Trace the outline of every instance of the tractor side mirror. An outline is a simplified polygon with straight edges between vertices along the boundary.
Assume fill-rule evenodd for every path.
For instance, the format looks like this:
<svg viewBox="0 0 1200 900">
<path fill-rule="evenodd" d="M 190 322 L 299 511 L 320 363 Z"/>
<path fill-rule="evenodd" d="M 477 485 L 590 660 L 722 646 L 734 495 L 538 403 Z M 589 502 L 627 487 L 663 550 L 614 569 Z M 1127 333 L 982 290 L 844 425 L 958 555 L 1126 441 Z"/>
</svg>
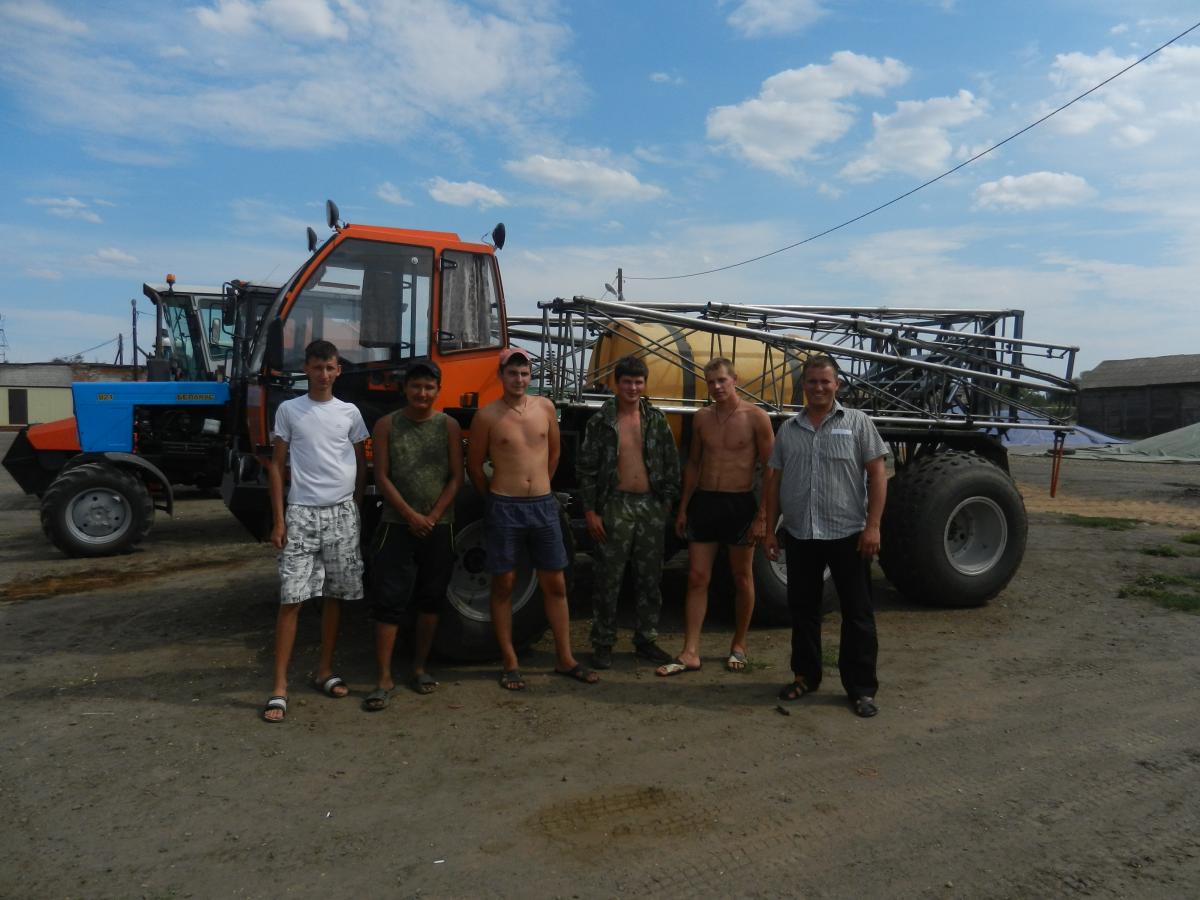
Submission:
<svg viewBox="0 0 1200 900">
<path fill-rule="evenodd" d="M 277 318 L 269 323 L 266 336 L 265 364 L 268 369 L 282 371 L 283 367 L 283 321 Z"/>
<path fill-rule="evenodd" d="M 232 285 L 226 284 L 223 291 L 221 314 L 221 324 L 225 327 L 231 327 L 235 324 L 236 312 L 236 297 L 234 289 Z"/>
<path fill-rule="evenodd" d="M 500 222 L 495 227 L 492 232 L 492 242 L 497 250 L 503 249 L 506 237 L 506 231 L 504 223 Z"/>
<path fill-rule="evenodd" d="M 318 242 L 318 237 L 315 231 L 312 227 L 307 227 L 307 243 L 310 254 L 316 250 Z"/>
<path fill-rule="evenodd" d="M 338 230 L 340 214 L 337 204 L 330 199 L 327 199 L 326 204 L 327 221 L 328 225 L 331 230 Z"/>
</svg>

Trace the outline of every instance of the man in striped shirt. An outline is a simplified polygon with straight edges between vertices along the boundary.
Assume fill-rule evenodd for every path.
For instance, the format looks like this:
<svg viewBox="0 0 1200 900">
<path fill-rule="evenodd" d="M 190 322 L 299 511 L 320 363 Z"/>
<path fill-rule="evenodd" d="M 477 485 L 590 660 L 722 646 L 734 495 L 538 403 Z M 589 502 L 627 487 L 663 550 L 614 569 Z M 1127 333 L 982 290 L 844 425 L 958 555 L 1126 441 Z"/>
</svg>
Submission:
<svg viewBox="0 0 1200 900">
<path fill-rule="evenodd" d="M 886 446 L 866 413 L 844 407 L 835 399 L 841 383 L 834 359 L 816 354 L 805 361 L 801 374 L 807 405 L 779 428 L 769 463 L 765 487 L 767 522 L 776 523 L 782 510 L 789 600 L 793 624 L 791 663 L 794 679 L 779 691 L 779 699 L 792 702 L 817 689 L 822 677 L 821 628 L 824 569 L 829 568 L 841 603 L 842 621 L 838 665 L 843 686 L 858 716 L 871 717 L 878 712 L 874 697 L 878 686 L 876 672 L 878 646 L 870 586 L 870 564 L 880 545 L 880 524 L 886 498 Z M 763 545 L 770 559 L 778 558 L 778 538 L 769 530 Z"/>
</svg>

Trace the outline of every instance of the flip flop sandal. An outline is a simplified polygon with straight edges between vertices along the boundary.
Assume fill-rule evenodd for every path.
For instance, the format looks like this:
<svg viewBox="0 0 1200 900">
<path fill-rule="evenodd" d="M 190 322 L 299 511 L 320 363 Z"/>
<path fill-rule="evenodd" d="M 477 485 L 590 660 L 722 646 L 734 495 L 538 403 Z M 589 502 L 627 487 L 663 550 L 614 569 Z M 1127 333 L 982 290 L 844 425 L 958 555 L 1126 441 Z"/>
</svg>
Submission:
<svg viewBox="0 0 1200 900">
<path fill-rule="evenodd" d="M 262 711 L 261 715 L 262 721 L 272 724 L 282 723 L 286 717 L 288 702 L 287 697 L 276 695 L 269 698 Z M 277 718 L 267 716 L 268 712 L 276 709 L 281 710 L 283 714 Z"/>
<path fill-rule="evenodd" d="M 783 686 L 777 694 L 778 699 L 788 702 L 792 702 L 797 701 L 811 691 L 806 685 L 793 681 Z"/>
<path fill-rule="evenodd" d="M 668 677 L 685 673 L 699 671 L 701 666 L 692 667 L 688 666 L 678 658 L 656 669 L 656 674 L 662 677 Z"/>
<path fill-rule="evenodd" d="M 731 672 L 742 672 L 746 671 L 748 664 L 747 655 L 742 651 L 731 651 L 730 655 L 726 663 L 727 670 Z"/>
<path fill-rule="evenodd" d="M 420 673 L 422 674 L 412 676 L 409 682 L 410 687 L 414 692 L 422 695 L 426 695 L 432 693 L 439 683 L 431 676 L 427 673 Z"/>
<path fill-rule="evenodd" d="M 500 686 L 506 690 L 511 691 L 522 691 L 526 689 L 526 684 L 519 670 L 514 669 L 502 673 L 499 679 Z"/>
<path fill-rule="evenodd" d="M 577 663 L 574 667 L 569 670 L 554 670 L 555 674 L 586 684 L 593 684 L 599 681 L 599 676 L 594 672 Z"/>
<path fill-rule="evenodd" d="M 362 704 L 363 711 L 373 712 L 382 711 L 387 707 L 390 696 L 390 691 L 386 689 L 378 688 L 368 694 Z"/>
<path fill-rule="evenodd" d="M 337 675 L 332 675 L 323 682 L 319 680 L 315 680 L 313 684 L 316 689 L 332 699 L 340 699 L 346 696 L 349 692 L 348 687 L 343 679 Z M 345 694 L 334 693 L 335 689 L 340 686 L 348 688 Z"/>
</svg>

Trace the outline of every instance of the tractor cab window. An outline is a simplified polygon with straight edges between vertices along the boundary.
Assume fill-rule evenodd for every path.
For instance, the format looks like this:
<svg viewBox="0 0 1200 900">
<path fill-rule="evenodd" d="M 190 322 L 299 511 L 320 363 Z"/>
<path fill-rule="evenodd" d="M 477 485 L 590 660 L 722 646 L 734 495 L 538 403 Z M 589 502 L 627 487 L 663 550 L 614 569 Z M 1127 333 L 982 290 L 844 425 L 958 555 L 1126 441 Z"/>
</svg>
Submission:
<svg viewBox="0 0 1200 900">
<path fill-rule="evenodd" d="M 163 332 L 162 339 L 163 355 L 170 363 L 176 380 L 196 381 L 206 380 L 210 377 L 201 348 L 202 337 L 197 333 L 199 324 L 195 316 L 190 297 L 181 297 L 175 302 L 163 303 Z"/>
<path fill-rule="evenodd" d="M 502 344 L 498 285 L 493 257 L 489 255 L 447 250 L 442 255 L 442 290 L 438 342 L 440 352 L 496 347 Z"/>
<path fill-rule="evenodd" d="M 202 331 L 203 341 L 206 345 L 212 374 L 222 377 L 228 377 L 233 345 L 232 327 L 223 325 L 222 320 L 222 297 L 198 301 L 199 323 Z"/>
<path fill-rule="evenodd" d="M 353 365 L 399 360 L 428 354 L 433 255 L 430 248 L 349 239 L 334 250 L 307 281 L 288 314 L 284 329 L 284 368 L 289 371 L 301 371 L 305 346 L 313 340 L 325 339 L 337 346 L 344 364 Z"/>
</svg>

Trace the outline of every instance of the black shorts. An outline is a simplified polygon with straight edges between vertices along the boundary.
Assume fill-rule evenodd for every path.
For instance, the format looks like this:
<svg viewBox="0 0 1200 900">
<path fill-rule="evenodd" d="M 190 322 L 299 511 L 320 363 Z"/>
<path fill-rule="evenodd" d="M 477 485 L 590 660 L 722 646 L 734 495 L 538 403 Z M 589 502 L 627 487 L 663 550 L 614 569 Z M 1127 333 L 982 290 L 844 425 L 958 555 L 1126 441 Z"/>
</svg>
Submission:
<svg viewBox="0 0 1200 900">
<path fill-rule="evenodd" d="M 560 525 L 561 509 L 553 493 L 534 497 L 520 497 L 492 494 L 488 498 L 485 516 L 485 568 L 490 575 L 507 574 L 528 562 L 538 571 L 560 571 L 566 569 L 569 562 Z"/>
<path fill-rule="evenodd" d="M 405 523 L 379 522 L 372 540 L 370 551 L 370 594 L 373 616 L 378 623 L 401 625 L 405 623 L 406 613 L 414 606 L 419 613 L 434 614 L 439 611 L 451 579 L 454 562 L 452 527 L 448 524 L 438 524 L 425 539 L 413 535 Z"/>
<path fill-rule="evenodd" d="M 743 546 L 751 544 L 750 531 L 758 511 L 758 502 L 753 491 L 735 492 L 696 490 L 690 499 L 687 510 L 686 536 L 689 542 L 702 543 L 714 543 Z"/>
</svg>

